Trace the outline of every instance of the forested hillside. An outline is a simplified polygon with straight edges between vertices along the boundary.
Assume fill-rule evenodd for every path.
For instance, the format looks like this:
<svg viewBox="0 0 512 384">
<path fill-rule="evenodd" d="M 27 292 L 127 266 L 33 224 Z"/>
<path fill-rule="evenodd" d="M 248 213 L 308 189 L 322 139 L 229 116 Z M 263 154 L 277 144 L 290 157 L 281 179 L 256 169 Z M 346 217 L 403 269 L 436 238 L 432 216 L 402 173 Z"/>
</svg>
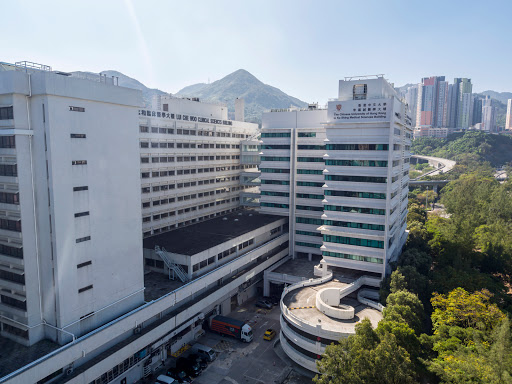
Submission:
<svg viewBox="0 0 512 384">
<path fill-rule="evenodd" d="M 457 160 L 459 156 L 474 155 L 475 159 L 479 161 L 488 161 L 493 166 L 501 166 L 512 162 L 512 137 L 505 135 L 493 135 L 478 131 L 467 131 L 453 134 L 446 139 L 425 137 L 415 139 L 412 144 L 411 152 L 420 155 L 426 155 Z"/>
</svg>

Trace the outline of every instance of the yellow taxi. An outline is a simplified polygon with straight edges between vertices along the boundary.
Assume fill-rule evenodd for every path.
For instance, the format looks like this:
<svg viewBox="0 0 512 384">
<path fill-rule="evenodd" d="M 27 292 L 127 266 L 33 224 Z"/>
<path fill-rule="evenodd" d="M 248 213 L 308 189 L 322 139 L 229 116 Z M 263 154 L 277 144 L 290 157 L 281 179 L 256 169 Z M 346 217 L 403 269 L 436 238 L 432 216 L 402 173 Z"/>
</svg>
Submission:
<svg viewBox="0 0 512 384">
<path fill-rule="evenodd" d="M 276 336 L 276 332 L 272 329 L 267 329 L 264 335 L 263 334 L 263 339 L 266 340 L 270 341 Z"/>
</svg>

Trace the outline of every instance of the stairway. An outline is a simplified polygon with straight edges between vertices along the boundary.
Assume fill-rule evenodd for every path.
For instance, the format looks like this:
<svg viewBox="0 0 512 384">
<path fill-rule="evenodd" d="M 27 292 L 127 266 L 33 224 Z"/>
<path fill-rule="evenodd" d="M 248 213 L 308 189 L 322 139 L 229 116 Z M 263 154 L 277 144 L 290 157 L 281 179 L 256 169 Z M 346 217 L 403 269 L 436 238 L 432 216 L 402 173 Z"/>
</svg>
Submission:
<svg viewBox="0 0 512 384">
<path fill-rule="evenodd" d="M 189 281 L 188 276 L 181 266 L 172 262 L 172 260 L 170 256 L 167 252 L 164 247 L 160 248 L 157 244 L 155 247 L 155 251 L 158 256 L 162 259 L 167 267 L 174 272 L 174 275 L 178 277 L 181 281 L 185 283 L 185 282 Z"/>
</svg>

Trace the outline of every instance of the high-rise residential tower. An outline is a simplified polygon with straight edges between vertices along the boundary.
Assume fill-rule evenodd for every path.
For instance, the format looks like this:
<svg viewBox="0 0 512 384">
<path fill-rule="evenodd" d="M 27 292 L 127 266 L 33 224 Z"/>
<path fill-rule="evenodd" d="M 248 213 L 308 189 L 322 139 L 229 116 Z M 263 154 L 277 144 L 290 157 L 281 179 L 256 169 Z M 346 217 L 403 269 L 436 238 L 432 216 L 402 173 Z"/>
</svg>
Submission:
<svg viewBox="0 0 512 384">
<path fill-rule="evenodd" d="M 96 82 L 73 78 L 63 72 L 53 72 L 46 66 L 23 62 L 15 65 L 3 65 L 0 75 L 0 175 L 2 216 L 0 222 L 0 323 L 2 335 L 29 346 L 45 337 L 63 344 L 143 304 L 143 283 L 138 134 L 137 113 L 142 99 L 140 91 L 114 86 L 111 79 L 99 77 Z"/>
<path fill-rule="evenodd" d="M 512 99 L 508 99 L 507 104 L 506 120 L 505 129 L 510 130 L 512 130 Z"/>
<path fill-rule="evenodd" d="M 337 99 L 329 102 L 328 109 L 318 109 L 314 104 L 305 110 L 293 109 L 272 111 L 263 115 L 261 141 L 261 211 L 290 216 L 290 250 L 295 257 L 316 255 L 323 255 L 323 267 L 338 267 L 376 273 L 383 277 L 388 269 L 388 263 L 398 255 L 406 239 L 406 224 L 410 147 L 412 135 L 411 121 L 406 103 L 399 99 L 394 89 L 381 75 L 374 78 L 347 78 L 339 82 L 339 94 Z"/>
<path fill-rule="evenodd" d="M 417 114 L 417 126 L 421 126 L 442 127 L 447 115 L 446 106 L 446 102 L 448 95 L 448 86 L 444 76 L 435 76 L 427 78 L 423 78 L 421 83 L 419 84 Z"/>
<path fill-rule="evenodd" d="M 493 133 L 491 132 L 496 132 L 496 116 L 495 107 L 492 102 L 491 96 L 487 96 L 483 101 L 482 110 L 482 124 L 481 129 L 488 132 Z"/>
</svg>

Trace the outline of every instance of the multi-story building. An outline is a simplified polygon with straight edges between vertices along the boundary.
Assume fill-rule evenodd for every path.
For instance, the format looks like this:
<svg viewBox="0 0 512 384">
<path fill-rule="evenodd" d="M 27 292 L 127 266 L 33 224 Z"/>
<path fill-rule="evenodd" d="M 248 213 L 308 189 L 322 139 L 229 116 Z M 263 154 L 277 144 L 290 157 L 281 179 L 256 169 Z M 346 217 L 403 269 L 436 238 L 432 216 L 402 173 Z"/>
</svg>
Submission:
<svg viewBox="0 0 512 384">
<path fill-rule="evenodd" d="M 405 94 L 405 100 L 408 105 L 409 106 L 412 126 L 415 127 L 416 125 L 417 112 L 418 100 L 418 90 L 419 86 L 420 85 L 416 84 L 409 88 Z"/>
<path fill-rule="evenodd" d="M 0 317 L 1 335 L 29 346 L 44 338 L 65 343 L 127 312 L 144 303 L 143 279 L 140 197 L 138 133 L 137 113 L 141 102 L 141 92 L 108 84 L 108 79 L 102 77 L 96 82 L 69 77 L 66 73 L 52 72 L 50 67 L 23 62 L 15 65 L 4 64 L 0 70 L 0 184 L 1 188 L 0 253 Z"/>
<path fill-rule="evenodd" d="M 512 99 L 508 99 L 507 104 L 506 120 L 505 129 L 508 130 L 512 130 Z"/>
<path fill-rule="evenodd" d="M 475 96 L 473 104 L 472 123 L 471 125 L 474 126 L 482 122 L 482 99 Z"/>
<path fill-rule="evenodd" d="M 491 133 L 496 132 L 496 118 L 495 107 L 492 103 L 490 96 L 486 96 L 482 103 L 482 119 L 481 130 Z"/>
<path fill-rule="evenodd" d="M 261 211 L 290 216 L 290 252 L 297 257 L 317 254 L 323 257 L 322 266 L 339 267 L 377 273 L 384 277 L 388 262 L 398 255 L 406 239 L 405 225 L 406 221 L 410 148 L 412 132 L 406 103 L 398 99 L 396 92 L 382 76 L 374 79 L 365 78 L 340 80 L 338 99 L 329 102 L 328 109 L 319 109 L 314 106 L 304 110 L 294 109 L 272 111 L 263 115 L 261 141 Z"/>
<path fill-rule="evenodd" d="M 471 79 L 465 78 L 456 78 L 453 82 L 458 84 L 458 90 L 457 113 L 457 125 L 454 127 L 465 129 L 469 128 L 471 126 L 472 120 L 471 112 L 473 107 L 472 102 L 472 88 Z"/>
<path fill-rule="evenodd" d="M 142 200 L 142 222 L 144 237 L 164 232 L 230 211 L 240 206 L 240 192 L 249 187 L 240 185 L 240 174 L 245 171 L 255 170 L 257 165 L 245 165 L 240 163 L 241 141 L 257 134 L 258 130 L 257 124 L 228 120 L 227 107 L 221 104 L 205 103 L 195 99 L 177 98 L 170 96 L 163 96 L 153 105 L 160 106 L 159 110 L 139 110 L 140 171 Z M 236 103 L 243 108 L 243 102 Z"/>
<path fill-rule="evenodd" d="M 435 76 L 427 78 L 423 78 L 421 83 L 418 86 L 418 96 L 416 126 L 423 126 L 442 127 L 444 122 L 446 122 L 447 115 L 446 104 L 449 88 L 444 76 Z"/>
</svg>

